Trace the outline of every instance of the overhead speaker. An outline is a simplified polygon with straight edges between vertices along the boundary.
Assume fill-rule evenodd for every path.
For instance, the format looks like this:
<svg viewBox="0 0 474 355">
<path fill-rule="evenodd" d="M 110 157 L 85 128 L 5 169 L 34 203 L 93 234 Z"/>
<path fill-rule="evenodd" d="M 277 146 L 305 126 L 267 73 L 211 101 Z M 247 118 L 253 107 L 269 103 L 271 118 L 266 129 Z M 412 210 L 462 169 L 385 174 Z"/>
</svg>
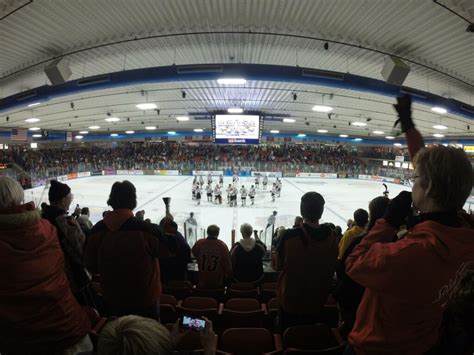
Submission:
<svg viewBox="0 0 474 355">
<path fill-rule="evenodd" d="M 410 67 L 408 65 L 398 58 L 390 56 L 386 56 L 384 66 L 381 72 L 382 76 L 386 82 L 399 86 L 401 86 L 408 75 L 410 71 Z"/>
<path fill-rule="evenodd" d="M 44 68 L 45 73 L 52 84 L 55 85 L 61 84 L 66 82 L 72 73 L 67 62 L 64 58 L 60 58 L 55 60 Z"/>
</svg>

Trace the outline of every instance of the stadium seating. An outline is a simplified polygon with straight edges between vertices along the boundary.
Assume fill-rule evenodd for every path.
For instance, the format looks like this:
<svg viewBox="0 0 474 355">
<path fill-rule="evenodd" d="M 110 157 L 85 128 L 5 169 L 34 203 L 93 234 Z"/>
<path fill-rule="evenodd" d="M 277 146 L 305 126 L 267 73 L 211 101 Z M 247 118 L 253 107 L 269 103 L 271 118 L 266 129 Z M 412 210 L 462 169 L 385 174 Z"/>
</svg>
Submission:
<svg viewBox="0 0 474 355">
<path fill-rule="evenodd" d="M 274 335 L 268 330 L 264 328 L 229 328 L 221 335 L 219 350 L 231 353 L 235 355 L 250 355 L 273 354 L 279 354 L 282 350 L 281 339 L 279 335 Z"/>
<path fill-rule="evenodd" d="M 285 350 L 285 354 L 299 354 L 311 352 L 317 354 L 342 354 L 344 348 L 346 344 L 342 339 L 336 329 L 331 329 L 327 326 L 323 324 L 318 324 L 314 325 L 309 325 L 289 327 L 283 334 L 283 346 Z"/>
<path fill-rule="evenodd" d="M 220 325 L 225 329 L 231 327 L 263 327 L 265 322 L 266 310 L 266 306 L 255 299 L 235 298 L 227 301 L 225 305 L 221 305 L 220 314 L 222 315 Z"/>
</svg>

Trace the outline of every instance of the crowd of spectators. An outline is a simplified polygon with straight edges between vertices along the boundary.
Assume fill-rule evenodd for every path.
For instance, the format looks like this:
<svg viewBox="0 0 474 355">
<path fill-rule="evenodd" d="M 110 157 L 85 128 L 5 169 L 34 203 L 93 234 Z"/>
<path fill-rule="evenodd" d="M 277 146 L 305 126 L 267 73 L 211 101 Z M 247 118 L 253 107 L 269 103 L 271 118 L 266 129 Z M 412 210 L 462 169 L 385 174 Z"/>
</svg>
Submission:
<svg viewBox="0 0 474 355">
<path fill-rule="evenodd" d="M 243 168 L 258 171 L 281 171 L 285 173 L 306 172 L 314 172 L 333 173 L 342 172 L 350 174 L 375 174 L 381 163 L 368 165 L 363 158 L 368 157 L 390 159 L 399 154 L 404 155 L 401 149 L 392 147 L 378 148 L 366 147 L 356 150 L 352 147 L 340 145 L 300 145 L 268 146 L 264 145 L 248 146 L 234 146 L 210 144 L 191 144 L 171 142 L 124 142 L 112 146 L 108 144 L 98 144 L 82 145 L 72 144 L 34 150 L 20 146 L 10 146 L 9 150 L 0 150 L 0 162 L 16 164 L 24 170 L 34 179 L 44 179 L 73 172 L 100 170 L 135 169 L 164 169 L 185 171 L 200 170 L 217 170 Z"/>
<path fill-rule="evenodd" d="M 396 106 L 409 145 L 410 155 L 416 167 L 412 192 L 404 191 L 391 200 L 382 195 L 371 200 L 366 211 L 362 208 L 356 210 L 343 236 L 335 225 L 319 223 L 326 203 L 323 195 L 313 191 L 305 193 L 300 200 L 300 215 L 292 228 L 278 229 L 277 242 L 272 251 L 272 266 L 279 273 L 275 296 L 279 305 L 276 330 L 281 333 L 295 326 L 310 325 L 324 321 L 322 311 L 331 293 L 339 303 L 339 331 L 347 343 L 344 354 L 466 354 L 473 352 L 474 327 L 472 321 L 474 314 L 474 219 L 461 209 L 472 190 L 473 176 L 472 166 L 465 152 L 457 148 L 438 146 L 426 148 L 411 119 L 409 98 L 402 98 Z M 0 177 L 0 278 L 7 281 L 0 284 L 0 352 L 7 354 L 73 354 L 81 352 L 89 354 L 171 354 L 183 333 L 178 320 L 170 331 L 160 323 L 160 298 L 165 284 L 186 278 L 186 269 L 192 253 L 196 258 L 199 270 L 199 288 L 211 291 L 225 287 L 230 280 L 259 284 L 262 277 L 262 261 L 266 248 L 258 239 L 252 237 L 252 225 L 241 225 L 242 239 L 229 249 L 219 238 L 219 226 L 209 225 L 206 238 L 200 240 L 190 249 L 169 212 L 158 225 L 144 219 L 143 211 L 133 212 L 137 205 L 136 188 L 127 181 L 113 183 L 107 203 L 112 209 L 92 228 L 86 223 L 88 210 L 77 210 L 68 217 L 73 195 L 68 185 L 53 181 L 48 192 L 49 202 L 39 210 L 31 203 L 24 203 L 24 193 L 19 183 L 9 177 Z M 200 340 L 204 354 L 215 354 L 219 346 L 212 321 L 204 317 L 206 327 L 201 331 Z M 110 319 L 99 334 L 95 350 L 91 340 L 92 328 L 98 319 L 98 313 Z M 91 274 L 99 280 L 100 294 L 92 287 Z M 337 275 L 334 289 L 333 275 Z"/>
</svg>

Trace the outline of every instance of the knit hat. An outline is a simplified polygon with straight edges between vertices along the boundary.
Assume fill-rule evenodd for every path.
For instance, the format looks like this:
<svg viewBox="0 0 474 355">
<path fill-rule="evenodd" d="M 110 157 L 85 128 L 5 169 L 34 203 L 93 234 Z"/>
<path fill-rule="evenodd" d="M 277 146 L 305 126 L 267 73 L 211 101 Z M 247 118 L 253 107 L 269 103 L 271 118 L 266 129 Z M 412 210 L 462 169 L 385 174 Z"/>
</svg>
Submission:
<svg viewBox="0 0 474 355">
<path fill-rule="evenodd" d="M 61 183 L 55 180 L 50 180 L 50 187 L 48 195 L 49 199 L 50 202 L 54 202 L 59 201 L 63 198 L 67 196 L 71 191 L 70 187 L 66 184 Z"/>
</svg>

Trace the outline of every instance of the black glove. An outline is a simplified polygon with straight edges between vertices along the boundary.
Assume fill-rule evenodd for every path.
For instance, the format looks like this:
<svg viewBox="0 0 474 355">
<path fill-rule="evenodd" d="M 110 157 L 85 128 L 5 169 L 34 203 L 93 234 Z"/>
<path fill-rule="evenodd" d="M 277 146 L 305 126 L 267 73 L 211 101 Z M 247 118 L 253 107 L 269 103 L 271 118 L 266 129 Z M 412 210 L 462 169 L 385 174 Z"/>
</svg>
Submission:
<svg viewBox="0 0 474 355">
<path fill-rule="evenodd" d="M 403 133 L 407 132 L 410 129 L 415 127 L 412 119 L 411 110 L 411 104 L 412 100 L 410 95 L 405 95 L 401 97 L 397 97 L 397 104 L 393 105 L 398 114 L 399 119 L 395 121 L 394 127 L 396 127 L 400 121 L 401 124 L 401 129 Z"/>
<path fill-rule="evenodd" d="M 411 212 L 411 208 L 412 202 L 411 192 L 406 191 L 402 191 L 400 194 L 391 200 L 388 205 L 385 212 L 384 219 L 393 226 L 397 228 L 404 224 L 407 218 Z"/>
</svg>

